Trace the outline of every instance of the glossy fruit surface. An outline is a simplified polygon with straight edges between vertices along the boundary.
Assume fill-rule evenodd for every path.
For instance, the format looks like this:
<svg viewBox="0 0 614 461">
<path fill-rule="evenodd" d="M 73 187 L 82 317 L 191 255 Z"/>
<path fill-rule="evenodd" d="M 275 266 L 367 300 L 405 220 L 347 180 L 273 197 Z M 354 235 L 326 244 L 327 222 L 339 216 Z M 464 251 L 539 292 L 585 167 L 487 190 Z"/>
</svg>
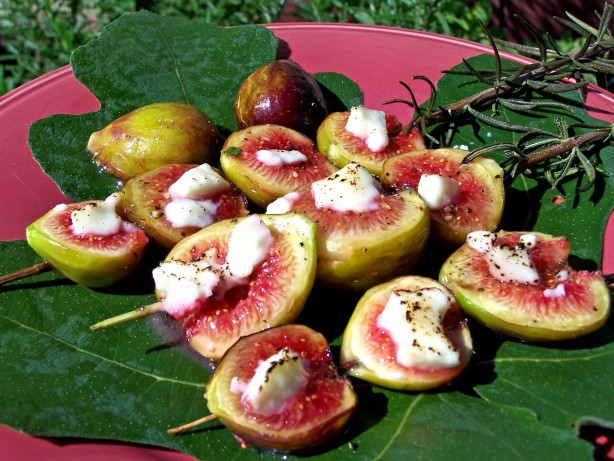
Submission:
<svg viewBox="0 0 614 461">
<path fill-rule="evenodd" d="M 150 238 L 165 247 L 171 248 L 181 239 L 198 231 L 200 227 L 190 226 L 175 227 L 166 218 L 164 213 L 165 207 L 171 200 L 169 193 L 169 187 L 174 183 L 185 173 L 198 165 L 190 164 L 168 164 L 140 174 L 127 181 L 122 189 L 120 205 L 125 216 L 131 221 L 143 228 Z M 248 215 L 246 198 L 235 186 L 229 189 L 211 197 L 202 197 L 210 200 L 215 207 L 214 222 L 226 219 Z"/>
<path fill-rule="evenodd" d="M 419 276 L 402 276 L 369 289 L 360 299 L 344 332 L 341 351 L 341 366 L 348 371 L 349 375 L 386 387 L 399 390 L 421 390 L 434 388 L 449 382 L 461 373 L 469 363 L 473 350 L 470 332 L 463 313 L 454 300 L 453 295 L 445 287 L 434 280 Z M 450 299 L 450 306 L 438 323 L 433 325 L 426 336 L 442 333 L 451 346 L 458 354 L 458 360 L 448 364 L 429 362 L 427 358 L 419 358 L 411 365 L 400 363 L 396 356 L 399 347 L 391 333 L 378 321 L 392 293 L 406 291 L 422 295 L 430 290 L 438 290 Z M 416 314 L 408 310 L 404 318 L 399 319 L 399 323 L 405 322 L 402 332 L 408 335 L 415 333 L 417 323 L 409 320 Z M 413 348 L 425 348 L 420 343 L 425 338 L 416 336 Z M 429 302 L 424 302 L 415 308 L 423 310 L 429 309 Z"/>
<path fill-rule="evenodd" d="M 349 211 L 338 211 L 327 208 L 317 207 L 310 186 L 298 189 L 291 205 L 291 210 L 300 212 L 312 219 L 317 224 L 317 281 L 323 285 L 352 290 L 363 290 L 406 272 L 417 263 L 426 245 L 429 235 L 429 215 L 427 207 L 416 192 L 408 189 L 394 194 L 380 194 L 376 199 L 377 209 L 365 212 Z"/>
<path fill-rule="evenodd" d="M 328 113 L 326 101 L 318 84 L 312 76 L 293 60 L 283 59 L 261 66 L 243 81 L 236 98 L 234 108 L 236 118 L 241 128 L 254 125 L 269 124 L 274 124 L 288 127 L 310 136 L 315 135 L 317 128 Z"/>
<path fill-rule="evenodd" d="M 466 243 L 451 255 L 441 268 L 439 280 L 454 293 L 459 304 L 466 312 L 487 326 L 504 334 L 530 341 L 542 341 L 571 339 L 590 333 L 603 325 L 610 314 L 610 295 L 601 274 L 583 270 L 577 271 L 570 267 L 568 261 L 571 246 L 569 239 L 536 232 L 513 232 L 499 231 L 494 246 L 500 247 L 517 248 L 523 235 L 536 235 L 537 243 L 530 250 L 530 257 L 538 275 L 537 283 L 523 283 L 516 281 L 501 281 L 491 274 L 487 260 L 483 254 Z"/>
<path fill-rule="evenodd" d="M 169 163 L 183 163 L 198 164 L 210 162 L 217 144 L 219 134 L 216 126 L 208 116 L 194 106 L 180 103 L 163 102 L 147 105 L 136 109 L 118 118 L 99 131 L 92 133 L 87 147 L 95 162 L 99 164 L 111 174 L 121 179 L 126 180 L 136 175 Z"/>
<path fill-rule="evenodd" d="M 439 176 L 453 179 L 458 185 L 460 191 L 455 201 L 439 209 L 430 209 L 433 233 L 445 243 L 456 247 L 462 245 L 470 232 L 478 230 L 494 231 L 498 228 L 504 208 L 505 196 L 503 180 L 503 170 L 496 161 L 481 156 L 468 163 L 462 163 L 468 151 L 448 148 L 418 150 L 392 157 L 384 163 L 381 179 L 383 186 L 389 190 L 399 190 L 406 187 L 411 187 L 418 190 L 421 177 L 426 174 Z"/>
<path fill-rule="evenodd" d="M 311 220 L 298 213 L 261 217 L 273 235 L 274 241 L 267 253 L 266 258 L 251 274 L 247 285 L 241 285 L 225 292 L 224 297 L 209 297 L 197 311 L 189 315 L 184 321 L 185 333 L 191 347 L 206 357 L 216 360 L 242 336 L 274 326 L 294 321 L 301 311 L 314 283 L 316 262 L 315 225 Z M 246 218 L 237 218 L 217 222 L 182 240 L 171 250 L 166 259 L 189 261 L 202 258 L 205 253 L 214 253 L 220 265 L 225 262 L 230 235 L 237 223 Z"/>
<path fill-rule="evenodd" d="M 219 363 L 207 387 L 205 396 L 211 413 L 216 415 L 228 428 L 242 439 L 258 448 L 283 452 L 298 452 L 312 449 L 329 441 L 346 427 L 357 406 L 357 398 L 349 381 L 339 375 L 332 359 L 332 355 L 327 341 L 321 334 L 303 325 L 292 324 L 274 328 L 242 338 L 227 352 Z M 233 381 L 247 382 L 254 376 L 254 372 L 260 363 L 275 354 L 284 347 L 299 355 L 306 378 L 305 385 L 286 401 L 280 411 L 265 416 L 254 411 L 241 400 L 242 393 L 230 391 L 234 388 Z M 267 393 L 266 384 L 261 391 Z"/>
<path fill-rule="evenodd" d="M 141 229 L 129 223 L 124 223 L 119 232 L 109 236 L 85 235 L 75 234 L 71 229 L 72 224 L 71 213 L 75 210 L 101 201 L 86 201 L 51 210 L 26 228 L 26 236 L 28 243 L 39 256 L 50 263 L 53 268 L 75 282 L 89 287 L 103 287 L 113 285 L 131 273 L 138 266 L 149 239 Z"/>
<path fill-rule="evenodd" d="M 351 162 L 356 162 L 367 168 L 369 172 L 377 176 L 381 176 L 384 161 L 393 156 L 403 153 L 425 148 L 424 139 L 418 129 L 413 129 L 406 133 L 400 130 L 402 125 L 394 115 L 386 115 L 386 123 L 389 134 L 389 144 L 385 149 L 379 152 L 374 152 L 368 148 L 365 142 L 346 130 L 346 125 L 351 112 L 333 112 L 327 116 L 318 129 L 317 136 L 318 149 L 338 167 L 342 167 Z"/>
<path fill-rule="evenodd" d="M 283 126 L 267 124 L 248 127 L 231 134 L 227 139 L 222 150 L 220 161 L 223 170 L 227 177 L 240 188 L 251 201 L 261 207 L 265 207 L 274 200 L 294 190 L 298 187 L 326 177 L 338 169 L 319 153 L 312 140 L 299 132 Z M 258 159 L 258 152 L 264 150 L 275 150 L 298 151 L 307 159 L 293 164 L 269 165 Z"/>
</svg>

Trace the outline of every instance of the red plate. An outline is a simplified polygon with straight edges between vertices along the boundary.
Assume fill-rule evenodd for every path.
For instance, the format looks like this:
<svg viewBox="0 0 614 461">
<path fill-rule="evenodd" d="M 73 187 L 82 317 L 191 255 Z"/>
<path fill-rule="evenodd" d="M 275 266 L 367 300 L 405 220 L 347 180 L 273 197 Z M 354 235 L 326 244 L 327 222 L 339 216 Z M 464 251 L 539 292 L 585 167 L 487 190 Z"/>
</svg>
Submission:
<svg viewBox="0 0 614 461">
<path fill-rule="evenodd" d="M 474 43 L 438 35 L 389 27 L 344 24 L 286 23 L 268 26 L 281 41 L 280 57 L 290 57 L 310 72 L 336 71 L 344 74 L 358 83 L 365 95 L 365 106 L 384 110 L 383 101 L 406 95 L 398 81 L 408 81 L 412 75 L 424 75 L 435 81 L 442 76 L 441 71 L 459 63 L 462 59 L 486 52 L 490 52 L 490 48 Z M 69 67 L 65 66 L 24 85 L 0 98 L 0 144 L 2 148 L 0 182 L 4 194 L 3 205 L 0 209 L 0 240 L 22 239 L 25 235 L 25 227 L 55 205 L 66 200 L 55 185 L 42 171 L 33 159 L 27 144 L 28 127 L 34 121 L 52 114 L 62 113 L 77 114 L 98 110 L 98 102 L 85 87 L 75 80 Z M 20 434 L 10 429 L 0 426 L 0 442 L 6 459 L 21 461 L 33 459 L 78 459 L 87 461 L 117 459 L 146 460 L 191 460 L 188 456 L 170 451 L 123 445 L 85 442 L 61 444 Z M 609 121 L 613 119 L 614 95 L 593 87 L 586 100 L 590 115 Z M 604 241 L 603 269 L 605 273 L 614 273 L 614 219 L 610 218 Z M 409 118 L 408 110 L 401 105 L 386 106 L 386 111 L 396 113 L 403 121 Z M 412 86 L 419 100 L 424 100 L 428 95 L 428 87 L 418 84 Z"/>
</svg>

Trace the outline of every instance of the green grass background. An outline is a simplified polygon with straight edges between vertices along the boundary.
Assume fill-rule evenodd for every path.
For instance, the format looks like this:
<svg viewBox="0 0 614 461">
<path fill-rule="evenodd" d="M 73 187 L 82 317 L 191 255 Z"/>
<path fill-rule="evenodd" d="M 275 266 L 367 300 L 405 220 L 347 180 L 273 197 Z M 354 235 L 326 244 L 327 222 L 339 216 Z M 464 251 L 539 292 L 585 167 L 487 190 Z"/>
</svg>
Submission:
<svg viewBox="0 0 614 461">
<path fill-rule="evenodd" d="M 5 93 L 34 78 L 68 63 L 73 50 L 97 36 L 103 27 L 122 14 L 145 9 L 159 14 L 203 19 L 221 25 L 259 24 L 288 21 L 347 22 L 393 26 L 433 32 L 476 41 L 484 41 L 484 35 L 479 25 L 478 19 L 488 26 L 493 35 L 503 37 L 506 33 L 505 26 L 501 26 L 501 14 L 511 0 L 275 0 L 222 0 L 218 1 L 198 0 L 0 0 L 0 95 Z M 546 14 L 565 14 L 553 3 Z M 563 37 L 563 49 L 574 45 L 573 39 Z"/>
</svg>

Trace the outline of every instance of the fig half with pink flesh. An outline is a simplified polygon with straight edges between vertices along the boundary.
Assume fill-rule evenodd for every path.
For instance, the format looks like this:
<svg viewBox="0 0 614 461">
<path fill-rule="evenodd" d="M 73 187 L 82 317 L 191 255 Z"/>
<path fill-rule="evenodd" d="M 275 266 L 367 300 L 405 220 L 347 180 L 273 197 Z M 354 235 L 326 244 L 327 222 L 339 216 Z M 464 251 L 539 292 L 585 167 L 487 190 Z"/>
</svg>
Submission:
<svg viewBox="0 0 614 461">
<path fill-rule="evenodd" d="M 221 153 L 220 163 L 225 175 L 254 203 L 261 207 L 265 207 L 272 201 L 301 186 L 326 177 L 338 169 L 322 155 L 318 151 L 314 143 L 311 139 L 297 131 L 280 125 L 267 124 L 252 126 L 233 133 L 226 140 Z"/>
<path fill-rule="evenodd" d="M 398 390 L 422 390 L 435 388 L 449 382 L 462 373 L 472 357 L 473 347 L 467 322 L 462 311 L 457 305 L 451 292 L 436 281 L 422 276 L 402 276 L 369 289 L 358 302 L 343 335 L 341 351 L 341 366 L 350 375 L 381 386 Z"/>
<path fill-rule="evenodd" d="M 406 132 L 401 129 L 401 124 L 395 116 L 389 114 L 385 114 L 385 123 L 388 136 L 388 145 L 383 149 L 376 151 L 371 150 L 366 142 L 346 129 L 351 112 L 333 112 L 327 116 L 318 129 L 317 136 L 317 144 L 319 151 L 338 167 L 342 167 L 351 162 L 359 163 L 371 173 L 377 176 L 381 176 L 384 160 L 402 153 L 425 148 L 424 139 L 419 130 L 415 128 Z"/>
<path fill-rule="evenodd" d="M 341 210 L 319 205 L 314 197 L 313 189 L 317 183 L 327 189 L 329 183 L 341 182 L 348 185 L 357 185 L 356 175 L 362 176 L 360 169 L 375 183 L 380 185 L 364 168 L 355 163 L 351 163 L 332 175 L 309 186 L 302 187 L 272 203 L 267 209 L 267 213 L 289 210 L 300 212 L 312 219 L 317 225 L 317 281 L 323 285 L 351 290 L 364 290 L 409 271 L 418 261 L 426 245 L 429 235 L 429 216 L 428 209 L 416 191 L 409 189 L 392 194 L 384 194 L 380 189 L 369 200 L 370 209 L 366 211 Z M 331 196 L 344 196 L 354 203 L 360 200 L 360 194 L 355 201 L 352 193 L 338 192 L 331 188 Z"/>
<path fill-rule="evenodd" d="M 253 269 L 246 283 L 241 283 L 220 295 L 212 296 L 200 302 L 198 308 L 183 318 L 186 337 L 191 347 L 206 357 L 217 360 L 242 336 L 278 325 L 293 322 L 301 311 L 313 286 L 316 266 L 315 225 L 310 219 L 298 213 L 288 213 L 283 215 L 269 216 L 263 215 L 259 216 L 272 234 L 273 240 L 267 250 L 263 261 Z M 176 260 L 186 262 L 199 260 L 203 258 L 215 258 L 220 265 L 224 264 L 228 253 L 230 236 L 238 224 L 247 217 L 219 221 L 181 240 L 167 255 L 166 261 Z M 164 301 L 163 296 L 157 291 L 158 299 Z"/>
<path fill-rule="evenodd" d="M 129 275 L 138 265 L 149 241 L 146 235 L 141 229 L 129 222 L 121 221 L 118 231 L 108 235 L 99 235 L 75 232 L 73 224 L 72 213 L 77 210 L 86 210 L 92 207 L 100 207 L 105 202 L 98 200 L 83 202 L 57 206 L 27 227 L 26 232 L 27 241 L 31 248 L 57 271 L 76 283 L 92 287 L 104 287 L 112 285 Z"/>
<path fill-rule="evenodd" d="M 90 136 L 87 147 L 95 162 L 102 166 L 112 175 L 124 180 L 166 164 L 175 163 L 201 164 L 211 161 L 217 145 L 219 133 L 215 124 L 205 113 L 193 106 L 184 103 L 162 102 L 140 107 L 120 117 Z"/>
<path fill-rule="evenodd" d="M 431 223 L 433 234 L 446 244 L 456 247 L 462 245 L 470 232 L 480 230 L 494 231 L 498 228 L 504 208 L 504 197 L 503 170 L 495 160 L 484 157 L 479 157 L 468 163 L 462 163 L 468 151 L 452 148 L 418 150 L 392 157 L 384 163 L 381 180 L 385 188 L 393 191 L 408 187 L 418 190 L 430 207 Z"/>
<path fill-rule="evenodd" d="M 281 59 L 262 66 L 257 69 L 243 81 L 237 94 L 234 106 L 234 112 L 240 128 L 256 125 L 269 124 L 282 125 L 310 136 L 314 136 L 318 127 L 328 112 L 326 100 L 318 84 L 312 75 L 295 62 L 289 59 Z"/>
<path fill-rule="evenodd" d="M 466 242 L 443 263 L 438 279 L 453 292 L 460 306 L 469 314 L 488 327 L 503 334 L 529 341 L 548 341 L 572 339 L 593 332 L 605 323 L 610 313 L 610 293 L 600 273 L 573 269 L 568 262 L 571 246 L 569 239 L 537 232 L 500 231 L 496 233 L 478 232 L 469 235 Z"/>
<path fill-rule="evenodd" d="M 347 425 L 356 408 L 357 398 L 348 379 L 340 376 L 333 362 L 328 342 L 321 334 L 303 325 L 292 324 L 274 328 L 241 338 L 222 358 L 207 386 L 205 395 L 209 410 L 219 418 L 225 426 L 243 440 L 260 449 L 282 452 L 299 452 L 312 449 L 328 442 L 340 433 Z"/>
<path fill-rule="evenodd" d="M 143 228 L 150 238 L 161 245 L 170 249 L 181 239 L 198 231 L 204 226 L 177 226 L 167 219 L 165 211 L 166 207 L 173 199 L 168 189 L 185 174 L 198 166 L 193 164 L 168 164 L 140 174 L 127 181 L 122 188 L 120 205 L 123 213 L 128 219 Z M 248 214 L 246 197 L 235 186 L 231 185 L 227 189 L 211 194 L 205 194 L 200 197 L 194 197 L 195 201 L 207 202 L 211 209 L 207 221 L 214 222 L 231 218 L 244 216 Z"/>
</svg>

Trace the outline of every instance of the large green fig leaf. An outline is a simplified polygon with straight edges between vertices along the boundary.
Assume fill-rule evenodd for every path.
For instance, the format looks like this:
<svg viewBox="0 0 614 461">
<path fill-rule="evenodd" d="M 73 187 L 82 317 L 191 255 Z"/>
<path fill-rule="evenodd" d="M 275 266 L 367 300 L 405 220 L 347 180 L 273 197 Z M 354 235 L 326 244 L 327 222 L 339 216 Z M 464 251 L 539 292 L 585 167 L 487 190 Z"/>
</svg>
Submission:
<svg viewBox="0 0 614 461">
<path fill-rule="evenodd" d="M 71 66 L 76 77 L 99 99 L 101 106 L 99 111 L 78 116 L 62 114 L 52 116 L 36 122 L 31 126 L 28 142 L 36 160 L 66 195 L 75 201 L 102 198 L 117 190 L 117 179 L 99 172 L 86 148 L 90 134 L 102 128 L 118 117 L 136 108 L 150 103 L 171 101 L 189 103 L 204 111 L 218 126 L 223 134 L 235 130 L 237 126 L 233 111 L 233 103 L 241 82 L 256 68 L 275 59 L 278 41 L 271 31 L 261 26 L 246 26 L 225 28 L 199 20 L 191 20 L 161 16 L 144 11 L 139 13 L 124 15 L 105 28 L 100 37 L 77 49 L 71 58 Z"/>
<path fill-rule="evenodd" d="M 190 103 L 205 112 L 218 125 L 222 138 L 238 128 L 232 108 L 240 83 L 258 67 L 275 59 L 279 42 L 272 32 L 263 26 L 244 26 L 225 28 L 196 19 L 166 17 L 143 11 L 135 14 L 126 14 L 106 27 L 99 38 L 77 49 L 70 58 L 74 75 L 100 100 L 100 111 L 81 115 L 57 114 L 33 123 L 30 129 L 28 141 L 34 157 L 48 175 L 56 182 L 63 193 L 76 202 L 97 198 L 102 199 L 118 189 L 118 179 L 100 172 L 86 149 L 89 136 L 123 114 L 147 104 L 167 101 Z M 344 110 L 362 102 L 362 94 L 356 83 L 333 71 L 315 75 L 335 110 Z"/>
<path fill-rule="evenodd" d="M 472 379 L 477 393 L 492 402 L 532 409 L 543 423 L 564 429 L 573 427 L 583 421 L 599 422 L 610 427 L 614 426 L 614 400 L 611 396 L 612 382 L 611 372 L 614 368 L 614 319 L 610 319 L 604 327 L 589 337 L 553 347 L 507 342 L 502 342 L 495 356 L 483 352 L 488 350 L 488 346 L 476 345 L 479 355 L 474 362 L 467 376 Z"/>
<path fill-rule="evenodd" d="M 146 274 L 141 274 L 113 292 L 102 292 L 76 285 L 58 274 L 47 273 L 3 287 L 0 291 L 0 355 L 3 365 L 0 371 L 0 422 L 31 434 L 47 436 L 68 436 L 110 439 L 173 448 L 200 458 L 252 459 L 256 452 L 252 449 L 242 449 L 217 421 L 198 430 L 177 436 L 168 435 L 165 430 L 208 414 L 202 394 L 211 372 L 208 363 L 191 352 L 161 317 L 127 323 L 107 330 L 91 332 L 88 326 L 102 319 L 152 301 Z M 561 430 L 540 423 L 533 412 L 512 401 L 510 406 L 497 404 L 465 393 L 462 387 L 451 387 L 441 392 L 412 394 L 389 391 L 356 383 L 360 406 L 348 432 L 327 450 L 313 454 L 314 459 L 331 460 L 346 459 L 367 460 L 383 459 L 476 460 L 541 460 L 555 456 L 562 460 L 591 460 L 592 447 L 569 430 Z M 37 258 L 23 241 L 3 242 L 0 248 L 0 272 L 4 273 L 32 264 Z M 313 312 L 302 319 L 336 339 L 341 333 L 344 319 L 336 319 L 334 327 L 324 314 L 326 308 L 321 299 L 313 298 L 307 308 Z M 529 347 L 517 353 L 506 353 L 500 361 L 536 358 L 531 367 L 514 378 L 521 382 L 543 371 L 540 355 L 535 355 Z M 575 388 L 585 389 L 590 377 L 578 373 Z M 483 371 L 486 361 L 473 367 L 482 379 L 491 378 Z M 609 365 L 594 354 L 594 367 Z M 562 400 L 557 409 L 566 410 L 568 403 Z M 607 396 L 600 393 L 604 407 Z M 278 459 L 273 454 L 262 458 Z"/>
<path fill-rule="evenodd" d="M 600 262 L 603 235 L 607 220 L 614 206 L 614 176 L 607 173 L 614 171 L 614 146 L 606 146 L 590 156 L 596 169 L 602 172 L 593 188 L 587 191 L 580 191 L 580 187 L 587 182 L 575 177 L 562 183 L 561 187 L 554 189 L 544 180 L 539 181 L 526 175 L 518 175 L 507 188 L 506 208 L 501 227 L 507 230 L 537 230 L 547 233 L 567 236 L 571 239 L 574 255 L 584 261 L 589 268 L 595 269 Z M 556 134 L 559 121 L 567 124 L 582 123 L 607 125 L 606 123 L 589 116 L 579 94 L 574 92 L 545 96 L 534 93 L 531 102 L 554 101 L 564 105 L 567 109 L 545 108 L 518 112 L 499 105 L 495 114 L 492 109 L 486 109 L 485 115 L 517 125 L 529 126 Z M 469 122 L 458 126 L 451 143 L 454 147 L 464 146 L 470 150 L 481 146 L 504 142 L 516 142 L 523 133 L 508 131 L 481 123 Z M 443 106 L 458 101 L 488 88 L 485 84 L 477 82 L 473 76 L 447 74 L 437 82 L 437 106 Z M 495 69 L 493 55 L 481 55 L 467 60 L 475 69 Z M 516 66 L 517 64 L 503 60 L 503 66 Z M 459 64 L 454 70 L 465 70 L 464 64 Z"/>
</svg>

